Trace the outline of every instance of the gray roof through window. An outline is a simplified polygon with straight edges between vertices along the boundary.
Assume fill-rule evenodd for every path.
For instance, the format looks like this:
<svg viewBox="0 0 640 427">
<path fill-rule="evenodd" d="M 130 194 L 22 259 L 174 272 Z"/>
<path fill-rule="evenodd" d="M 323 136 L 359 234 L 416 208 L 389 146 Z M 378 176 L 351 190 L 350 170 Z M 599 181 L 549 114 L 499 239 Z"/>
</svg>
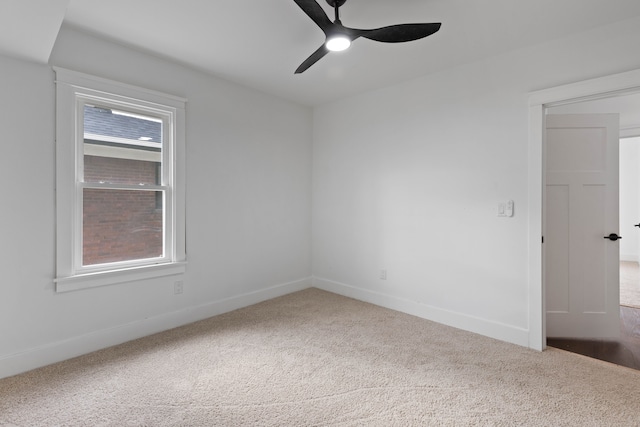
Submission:
<svg viewBox="0 0 640 427">
<path fill-rule="evenodd" d="M 114 137 L 151 142 L 161 143 L 162 133 L 162 128 L 161 123 L 132 116 L 118 114 L 114 114 L 110 109 L 85 105 L 84 108 L 84 132 L 87 133 L 101 135 L 109 137 Z"/>
</svg>

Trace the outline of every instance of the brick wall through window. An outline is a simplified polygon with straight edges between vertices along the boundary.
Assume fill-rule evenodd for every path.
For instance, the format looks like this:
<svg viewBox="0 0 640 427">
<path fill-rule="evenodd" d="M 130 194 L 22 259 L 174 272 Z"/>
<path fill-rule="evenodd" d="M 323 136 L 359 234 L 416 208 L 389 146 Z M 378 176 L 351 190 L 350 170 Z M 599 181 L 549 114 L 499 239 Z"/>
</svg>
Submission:
<svg viewBox="0 0 640 427">
<path fill-rule="evenodd" d="M 163 217 L 162 206 L 157 204 L 158 196 L 154 190 L 85 189 L 83 195 L 83 265 L 91 265 L 112 262 L 159 257 L 163 255 Z M 85 156 L 85 181 L 136 184 L 143 183 L 156 184 L 158 168 L 156 162 L 93 156 Z"/>
</svg>

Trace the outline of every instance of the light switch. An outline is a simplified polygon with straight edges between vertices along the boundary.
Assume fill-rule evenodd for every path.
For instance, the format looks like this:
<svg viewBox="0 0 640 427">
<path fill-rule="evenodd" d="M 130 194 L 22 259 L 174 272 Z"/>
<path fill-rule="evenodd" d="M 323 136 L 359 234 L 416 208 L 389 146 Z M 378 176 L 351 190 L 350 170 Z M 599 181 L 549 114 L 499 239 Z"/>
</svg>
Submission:
<svg viewBox="0 0 640 427">
<path fill-rule="evenodd" d="M 498 205 L 498 216 L 501 217 L 512 217 L 514 214 L 514 200 L 510 200 L 506 202 L 500 202 Z"/>
<path fill-rule="evenodd" d="M 514 213 L 514 202 L 513 200 L 509 200 L 506 205 L 505 215 L 509 217 L 512 217 Z"/>
</svg>

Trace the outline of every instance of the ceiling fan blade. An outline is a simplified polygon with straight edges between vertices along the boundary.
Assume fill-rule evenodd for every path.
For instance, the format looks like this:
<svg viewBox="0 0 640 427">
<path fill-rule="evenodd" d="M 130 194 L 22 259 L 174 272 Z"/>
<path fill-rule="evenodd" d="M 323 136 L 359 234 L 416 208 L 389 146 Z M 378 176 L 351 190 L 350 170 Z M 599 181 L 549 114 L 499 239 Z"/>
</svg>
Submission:
<svg viewBox="0 0 640 427">
<path fill-rule="evenodd" d="M 329 51 L 324 44 L 319 48 L 310 56 L 296 69 L 295 74 L 298 74 L 303 72 L 327 54 Z"/>
<path fill-rule="evenodd" d="M 314 0 L 294 0 L 295 2 L 326 34 L 329 29 L 333 26 L 333 23 L 328 17 L 320 5 Z"/>
<path fill-rule="evenodd" d="M 376 29 L 367 30 L 349 29 L 360 36 L 369 39 L 380 42 L 393 43 L 406 42 L 420 39 L 433 34 L 439 30 L 441 26 L 441 23 L 426 23 L 422 24 L 402 24 L 389 26 Z"/>
</svg>

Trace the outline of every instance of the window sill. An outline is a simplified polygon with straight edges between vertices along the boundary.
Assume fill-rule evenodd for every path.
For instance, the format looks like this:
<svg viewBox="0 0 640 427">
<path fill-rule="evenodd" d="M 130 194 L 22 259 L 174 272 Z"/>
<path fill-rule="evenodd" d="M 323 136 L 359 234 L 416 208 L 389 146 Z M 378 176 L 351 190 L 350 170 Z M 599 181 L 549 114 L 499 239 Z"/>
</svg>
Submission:
<svg viewBox="0 0 640 427">
<path fill-rule="evenodd" d="M 115 284 L 123 283 L 159 277 L 183 274 L 186 270 L 186 262 L 172 262 L 174 263 L 159 264 L 107 271 L 82 274 L 66 277 L 62 277 L 54 279 L 56 286 L 56 292 L 60 293 Z"/>
</svg>

